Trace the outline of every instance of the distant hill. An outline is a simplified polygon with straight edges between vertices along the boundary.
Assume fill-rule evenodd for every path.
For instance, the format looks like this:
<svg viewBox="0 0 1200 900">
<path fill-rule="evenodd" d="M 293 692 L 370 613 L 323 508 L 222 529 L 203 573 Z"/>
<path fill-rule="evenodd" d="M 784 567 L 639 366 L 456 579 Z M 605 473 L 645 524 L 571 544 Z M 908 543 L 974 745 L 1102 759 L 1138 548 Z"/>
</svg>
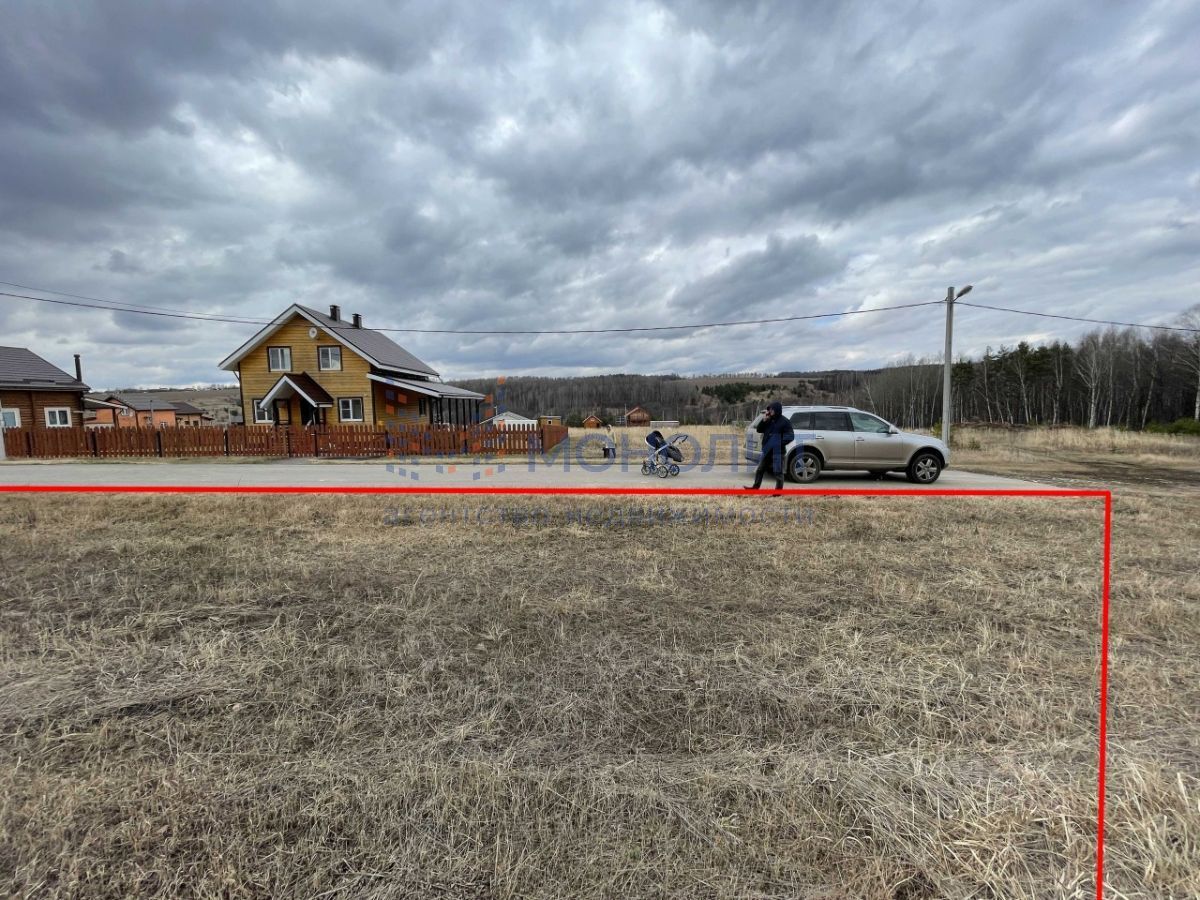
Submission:
<svg viewBox="0 0 1200 900">
<path fill-rule="evenodd" d="M 240 394 L 238 385 L 214 385 L 209 387 L 195 388 L 118 389 L 94 393 L 103 394 L 114 393 L 129 397 L 151 397 L 169 402 L 185 401 L 203 409 L 213 416 L 216 424 L 226 424 L 232 421 L 241 421 Z"/>
</svg>

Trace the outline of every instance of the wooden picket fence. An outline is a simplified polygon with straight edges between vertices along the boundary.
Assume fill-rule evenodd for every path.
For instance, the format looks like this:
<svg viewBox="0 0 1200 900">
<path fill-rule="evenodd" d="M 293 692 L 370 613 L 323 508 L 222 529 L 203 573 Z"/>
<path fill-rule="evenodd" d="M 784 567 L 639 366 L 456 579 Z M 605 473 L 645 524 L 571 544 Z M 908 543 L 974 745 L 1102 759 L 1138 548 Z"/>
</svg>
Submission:
<svg viewBox="0 0 1200 900">
<path fill-rule="evenodd" d="M 567 438 L 567 428 L 560 425 L 400 425 L 387 428 L 365 425 L 266 427 L 253 426 L 152 428 L 136 427 L 99 429 L 26 427 L 3 431 L 8 458 L 147 458 L 151 457 L 196 458 L 227 456 L 352 458 L 427 456 L 466 456 L 477 457 L 538 454 L 548 452 Z"/>
</svg>

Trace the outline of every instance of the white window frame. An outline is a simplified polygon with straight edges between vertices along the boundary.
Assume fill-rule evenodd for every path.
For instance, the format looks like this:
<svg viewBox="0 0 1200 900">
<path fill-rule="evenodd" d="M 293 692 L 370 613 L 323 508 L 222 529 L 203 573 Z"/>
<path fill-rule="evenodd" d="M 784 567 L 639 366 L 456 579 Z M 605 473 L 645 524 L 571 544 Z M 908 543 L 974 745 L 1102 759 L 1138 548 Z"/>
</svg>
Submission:
<svg viewBox="0 0 1200 900">
<path fill-rule="evenodd" d="M 253 420 L 253 424 L 275 424 L 273 409 L 262 409 L 259 405 L 263 398 L 252 398 Z"/>
<path fill-rule="evenodd" d="M 362 397 L 343 397 L 338 399 L 338 414 L 340 422 L 349 423 L 360 423 L 365 421 L 365 407 Z M 350 404 L 351 416 L 347 417 L 343 411 L 344 409 L 343 404 Z M 358 402 L 358 416 L 353 418 L 354 403 Z"/>
<path fill-rule="evenodd" d="M 5 408 L 0 411 L 0 417 L 10 415 L 14 416 L 14 424 L 4 424 L 2 418 L 0 418 L 0 425 L 5 428 L 21 428 L 21 417 L 20 410 L 16 408 Z"/>
<path fill-rule="evenodd" d="M 319 371 L 342 371 L 342 347 L 333 345 L 323 345 L 318 347 L 318 367 Z M 327 351 L 331 354 L 336 353 L 336 365 L 325 365 L 323 358 Z"/>
<path fill-rule="evenodd" d="M 44 410 L 45 423 L 47 428 L 67 428 L 71 427 L 71 409 L 68 407 L 46 407 Z M 65 413 L 66 422 L 62 423 L 55 421 L 51 422 L 52 414 Z M 52 417 L 57 419 L 57 414 Z"/>
<path fill-rule="evenodd" d="M 290 346 L 271 346 L 267 348 L 268 362 L 268 369 L 272 372 L 292 372 L 292 355 Z M 275 365 L 272 358 L 275 351 L 282 353 L 286 353 L 286 365 L 281 367 Z"/>
</svg>

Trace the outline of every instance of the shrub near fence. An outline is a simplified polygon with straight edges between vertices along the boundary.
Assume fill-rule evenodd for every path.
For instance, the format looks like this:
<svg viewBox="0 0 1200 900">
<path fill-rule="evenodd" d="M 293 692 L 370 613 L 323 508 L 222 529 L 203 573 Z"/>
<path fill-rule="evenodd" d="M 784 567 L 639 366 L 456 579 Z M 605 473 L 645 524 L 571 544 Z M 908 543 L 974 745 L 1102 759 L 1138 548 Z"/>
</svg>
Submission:
<svg viewBox="0 0 1200 900">
<path fill-rule="evenodd" d="M 80 429 L 17 428 L 3 431 L 9 458 L 196 458 L 229 456 L 359 458 L 394 456 L 503 456 L 546 452 L 567 438 L 567 428 L 558 425 L 500 426 L 399 425 L 388 428 L 365 425 L 337 425 L 314 427 L 205 427 Z"/>
</svg>

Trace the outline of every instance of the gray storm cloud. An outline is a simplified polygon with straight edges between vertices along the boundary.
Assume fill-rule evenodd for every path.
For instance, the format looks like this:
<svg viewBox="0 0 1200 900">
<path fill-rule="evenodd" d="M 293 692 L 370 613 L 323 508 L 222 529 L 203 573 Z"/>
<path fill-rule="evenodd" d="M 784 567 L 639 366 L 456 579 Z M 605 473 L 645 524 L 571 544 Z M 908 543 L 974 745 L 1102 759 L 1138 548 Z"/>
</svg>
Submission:
<svg viewBox="0 0 1200 900">
<path fill-rule="evenodd" d="M 1195 4 L 921 3 L 877 9 L 844 4 L 697 2 L 590 4 L 350 3 L 327 9 L 304 3 L 151 4 L 35 2 L 6 3 L 0 35 L 0 279 L 135 303 L 267 319 L 293 300 L 363 312 L 369 324 L 427 328 L 601 328 L 807 313 L 937 299 L 949 284 L 975 283 L 979 301 L 1107 318 L 1165 321 L 1196 301 L 1200 213 L 1200 11 Z M 742 328 L 693 334 L 527 339 L 399 338 L 448 375 L 592 371 L 727 371 L 884 364 L 907 355 L 937 354 L 941 342 L 937 309 L 770 328 Z M 0 299 L 0 336 L 63 363 L 81 351 L 97 385 L 225 380 L 215 364 L 251 332 L 248 326 L 149 319 Z M 957 327 L 962 352 L 1038 336 L 1076 337 L 1083 327 L 964 309 Z"/>
</svg>

